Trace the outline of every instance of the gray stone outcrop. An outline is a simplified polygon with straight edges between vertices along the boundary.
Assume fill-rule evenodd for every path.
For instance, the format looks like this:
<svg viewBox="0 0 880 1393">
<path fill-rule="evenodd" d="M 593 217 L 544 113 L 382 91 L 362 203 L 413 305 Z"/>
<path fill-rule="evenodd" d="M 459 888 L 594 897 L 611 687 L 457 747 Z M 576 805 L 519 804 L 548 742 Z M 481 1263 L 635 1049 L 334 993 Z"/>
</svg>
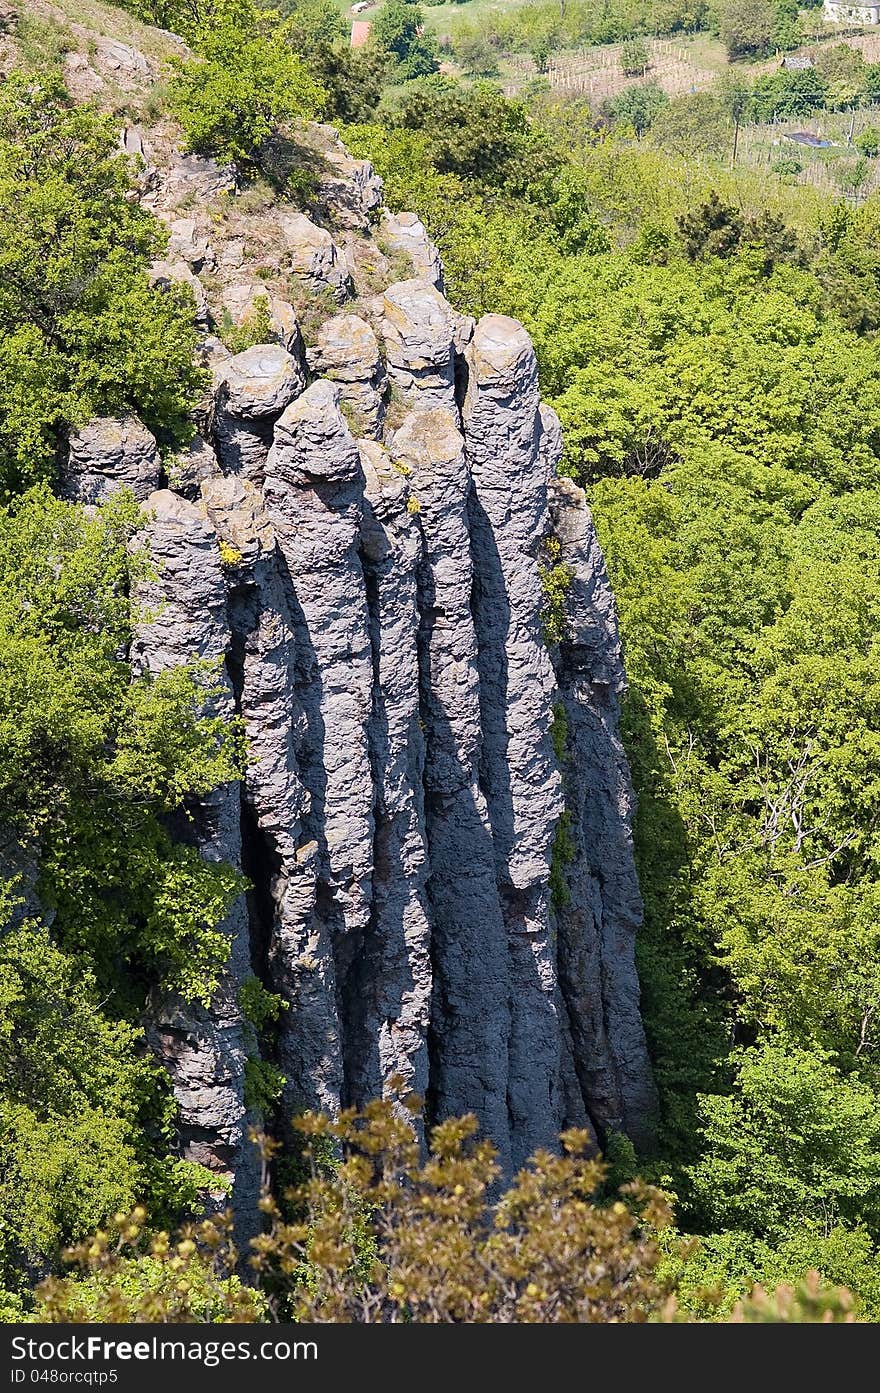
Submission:
<svg viewBox="0 0 880 1393">
<path fill-rule="evenodd" d="M 135 416 L 117 418 L 103 417 L 94 419 L 70 436 L 68 457 L 62 468 L 60 487 L 61 495 L 71 501 L 92 505 L 102 502 L 112 493 L 124 488 L 130 489 L 141 503 L 160 485 L 161 466 L 156 440 Z"/>
<path fill-rule="evenodd" d="M 369 240 L 380 196 L 370 165 L 351 159 L 324 128 L 326 217 L 335 234 L 295 210 L 272 211 L 254 241 L 235 217 L 216 253 L 195 218 L 174 220 L 168 262 L 153 267 L 154 284 L 194 283 L 198 269 L 216 266 L 211 303 L 238 325 L 252 319 L 257 295 L 267 294 L 273 340 L 233 356 L 215 336 L 201 337 L 214 388 L 193 415 L 200 435 L 168 460 L 165 491 L 156 443 L 135 419 L 94 421 L 72 437 L 62 481 L 65 496 L 93 504 L 127 485 L 150 510 L 146 532 L 156 568 L 136 598 L 144 605 L 131 655 L 135 671 L 157 673 L 198 658 L 217 663 L 219 691 L 205 701 L 213 712 L 244 722 L 248 754 L 244 780 L 200 799 L 183 834 L 206 856 L 240 868 L 250 883 L 228 914 L 229 964 L 210 1007 L 166 996 L 151 1001 L 148 1034 L 176 1089 L 181 1150 L 253 1196 L 256 1164 L 246 1143 L 245 1062 L 259 1047 L 285 1077 L 276 1126 L 303 1107 L 337 1110 L 401 1088 L 425 1097 L 425 1121 L 473 1110 L 509 1173 L 568 1124 L 589 1127 L 600 1145 L 616 1130 L 649 1147 L 657 1104 L 640 1015 L 634 944 L 642 913 L 632 847 L 633 795 L 619 729 L 625 677 L 615 607 L 584 494 L 556 473 L 563 444 L 558 417 L 540 401 L 536 356 L 523 326 L 500 315 L 470 321 L 444 300 L 439 254 L 415 216 L 381 214 L 382 257 Z M 240 1016 L 237 988 L 252 971 L 287 1005 L 260 1042 Z M 566 567 L 565 633 L 550 647 L 545 629 L 545 569 Z M 363 267 L 392 263 L 404 251 L 416 274 L 378 292 Z M 278 275 L 264 291 L 245 252 L 255 242 Z M 366 296 L 349 308 L 350 263 Z M 309 346 L 305 352 L 288 293 L 298 306 Z"/>
</svg>

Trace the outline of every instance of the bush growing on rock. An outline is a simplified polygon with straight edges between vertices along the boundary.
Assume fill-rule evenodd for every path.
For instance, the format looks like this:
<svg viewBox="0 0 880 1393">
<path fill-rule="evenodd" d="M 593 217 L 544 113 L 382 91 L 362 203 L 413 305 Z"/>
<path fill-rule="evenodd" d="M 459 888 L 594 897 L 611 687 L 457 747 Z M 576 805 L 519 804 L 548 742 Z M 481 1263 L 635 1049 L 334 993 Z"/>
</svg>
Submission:
<svg viewBox="0 0 880 1393">
<path fill-rule="evenodd" d="M 118 148 L 113 122 L 88 108 L 71 106 L 62 87 L 13 73 L 0 96 L 0 496 L 52 477 L 68 428 L 96 415 L 135 412 L 164 445 L 182 442 L 192 433 L 187 411 L 204 378 L 194 363 L 195 338 L 190 292 L 177 285 L 166 291 L 149 288 L 145 269 L 163 243 L 156 219 L 130 199 L 130 171 Z"/>
</svg>

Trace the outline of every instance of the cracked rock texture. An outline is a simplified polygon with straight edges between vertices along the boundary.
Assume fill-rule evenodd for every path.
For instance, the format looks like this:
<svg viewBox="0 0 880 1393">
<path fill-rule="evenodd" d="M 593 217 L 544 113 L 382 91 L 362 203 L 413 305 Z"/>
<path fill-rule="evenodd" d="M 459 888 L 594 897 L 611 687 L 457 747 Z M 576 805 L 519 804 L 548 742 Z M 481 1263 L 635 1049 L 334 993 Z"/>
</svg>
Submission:
<svg viewBox="0 0 880 1393">
<path fill-rule="evenodd" d="M 245 1058 L 260 1051 L 285 1077 L 275 1128 L 301 1107 L 341 1108 L 402 1088 L 425 1096 L 425 1121 L 474 1110 L 510 1171 L 569 1124 L 591 1128 L 600 1146 L 613 1130 L 650 1146 L 656 1102 L 640 1016 L 633 947 L 642 914 L 630 835 L 634 801 L 618 726 L 625 678 L 614 604 L 584 494 L 556 473 L 562 442 L 557 416 L 540 402 L 535 352 L 521 324 L 493 314 L 475 324 L 444 300 L 440 260 L 416 217 L 379 209 L 379 184 L 368 163 L 350 159 L 329 127 L 312 128 L 325 159 L 323 226 L 283 206 L 251 226 L 226 195 L 224 219 L 176 215 L 171 193 L 186 176 L 181 160 L 152 178 L 150 197 L 173 229 L 168 263 L 153 269 L 155 278 L 191 280 L 210 267 L 203 358 L 213 364 L 214 390 L 195 415 L 201 435 L 163 467 L 154 441 L 137 421 L 95 421 L 72 439 L 63 483 L 68 496 L 94 502 L 126 483 L 147 506 L 156 578 L 144 583 L 145 599 L 160 615 L 139 629 L 131 661 L 152 672 L 202 657 L 222 663 L 221 713 L 241 715 L 249 745 L 243 784 L 216 790 L 199 805 L 190 832 L 203 854 L 241 867 L 252 886 L 229 912 L 229 973 L 209 1010 L 174 999 L 153 1001 L 148 1035 L 169 1070 L 180 1105 L 180 1149 L 253 1193 L 243 1088 Z M 260 1041 L 240 1018 L 235 988 L 252 971 L 288 1005 Z M 570 575 L 564 640 L 552 649 L 545 642 L 543 569 L 562 562 Z M 267 295 L 272 341 L 233 355 L 221 339 L 229 324 L 248 325 L 257 295 Z M 193 188 L 211 188 L 220 175 L 204 161 L 192 164 Z"/>
<path fill-rule="evenodd" d="M 281 230 L 287 246 L 291 270 L 313 291 L 326 291 L 341 304 L 350 291 L 350 276 L 343 253 L 328 231 L 314 223 L 302 213 L 287 211 L 281 219 Z"/>
<path fill-rule="evenodd" d="M 285 408 L 303 388 L 305 381 L 304 369 L 299 359 L 278 344 L 254 346 L 222 362 L 216 372 L 217 387 L 214 409 L 215 442 L 219 459 L 225 472 L 238 472 L 255 482 L 260 483 L 272 440 L 274 424 Z"/>
<path fill-rule="evenodd" d="M 361 436 L 372 438 L 380 438 L 385 415 L 385 396 L 388 380 L 376 335 L 368 323 L 357 315 L 340 315 L 327 320 L 319 328 L 315 346 L 306 352 L 309 365 L 314 374 L 331 379 L 339 385 L 341 401 L 350 408 Z"/>
<path fill-rule="evenodd" d="M 141 503 L 158 487 L 160 480 L 160 459 L 155 439 L 136 417 L 129 416 L 120 418 L 96 418 L 71 436 L 68 457 L 62 471 L 61 486 L 62 496 L 78 503 L 96 504 L 105 500 L 112 492 L 128 487 Z"/>
<path fill-rule="evenodd" d="M 415 214 L 404 212 L 395 216 L 384 210 L 381 226 L 381 235 L 391 249 L 407 257 L 416 276 L 429 282 L 439 291 L 444 291 L 442 263 L 437 247 L 430 241 L 423 223 Z"/>
</svg>

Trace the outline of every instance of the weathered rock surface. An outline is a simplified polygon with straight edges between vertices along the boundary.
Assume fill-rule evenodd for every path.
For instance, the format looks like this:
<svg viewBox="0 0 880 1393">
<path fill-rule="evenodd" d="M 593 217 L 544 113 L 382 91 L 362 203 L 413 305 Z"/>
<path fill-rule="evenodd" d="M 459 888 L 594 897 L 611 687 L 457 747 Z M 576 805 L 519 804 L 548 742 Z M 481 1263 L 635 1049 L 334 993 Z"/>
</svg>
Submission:
<svg viewBox="0 0 880 1393">
<path fill-rule="evenodd" d="M 204 268 L 211 269 L 216 265 L 216 255 L 206 235 L 200 231 L 195 220 L 191 218 L 178 218 L 170 221 L 170 235 L 168 245 L 169 254 L 184 260 L 195 272 Z"/>
<path fill-rule="evenodd" d="M 341 304 L 351 291 L 350 277 L 344 255 L 327 230 L 317 225 L 302 213 L 287 211 L 281 217 L 281 230 L 288 249 L 291 270 L 304 281 L 307 287 L 315 292 L 328 292 Z"/>
<path fill-rule="evenodd" d="M 421 409 L 446 408 L 457 415 L 455 396 L 455 349 L 460 330 L 460 318 L 436 288 L 424 280 L 412 279 L 391 285 L 382 299 L 383 317 L 380 327 L 386 353 L 389 378 L 409 405 Z"/>
<path fill-rule="evenodd" d="M 190 444 L 176 454 L 168 469 L 169 485 L 174 491 L 190 501 L 198 501 L 201 495 L 201 487 L 204 482 L 221 476 L 221 470 L 215 451 L 202 436 L 196 436 Z"/>
<path fill-rule="evenodd" d="M 355 428 L 361 437 L 380 438 L 385 412 L 384 399 L 388 384 L 385 368 L 375 333 L 366 321 L 354 315 L 340 315 L 326 320 L 318 331 L 316 345 L 307 351 L 307 359 L 311 372 L 338 383 L 341 400 L 350 410 Z"/>
<path fill-rule="evenodd" d="M 367 732 L 372 706 L 373 668 L 364 578 L 358 549 L 364 481 L 357 446 L 338 407 L 338 389 L 328 381 L 318 381 L 289 406 L 277 424 L 266 473 L 265 502 L 276 533 L 290 595 L 300 699 L 306 726 L 300 753 L 300 774 L 309 796 L 306 849 L 316 877 L 314 896 L 305 913 L 279 933 L 275 953 L 278 970 L 296 1007 L 283 1024 L 281 1055 L 291 1081 L 290 1101 L 303 1103 L 320 1081 L 325 1097 L 344 1097 L 350 978 L 370 915 L 373 844 L 372 780 Z"/>
<path fill-rule="evenodd" d="M 477 640 L 471 608 L 472 573 L 468 512 L 470 481 L 462 439 L 453 412 L 443 407 L 411 414 L 391 442 L 392 455 L 409 473 L 424 537 L 419 576 L 421 703 L 427 746 L 424 780 L 430 875 L 428 885 L 435 970 L 432 1031 L 436 1044 L 431 1066 L 431 1097 L 440 1116 L 474 1110 L 500 1148 L 502 1164 L 510 1165 L 511 1149 L 507 1104 L 507 1046 L 510 1018 L 506 932 L 498 893 L 490 818 L 479 777 L 482 738 Z"/>
<path fill-rule="evenodd" d="M 323 158 L 327 168 L 319 180 L 316 195 L 322 203 L 331 207 L 336 224 L 364 232 L 368 230 L 371 218 L 381 206 L 383 183 L 368 160 L 352 158 L 331 126 L 320 128 L 329 139 L 323 150 Z"/>
<path fill-rule="evenodd" d="M 353 975 L 349 1093 L 360 1104 L 383 1094 L 389 1079 L 398 1078 L 402 1088 L 425 1095 L 428 1087 L 428 1033 L 432 987 L 430 910 L 427 900 L 428 853 L 424 806 L 425 739 L 420 715 L 418 574 L 422 550 L 422 532 L 409 506 L 412 496 L 406 480 L 381 444 L 364 440 L 359 449 L 365 484 L 360 536 L 369 618 L 373 682 L 369 740 L 375 820 L 371 913 Z"/>
<path fill-rule="evenodd" d="M 231 959 L 221 992 L 209 1011 L 173 999 L 152 1002 L 149 1032 L 181 1102 L 180 1147 L 222 1175 L 235 1175 L 239 1195 L 254 1194 L 253 1161 L 245 1142 L 244 1061 L 259 1043 L 240 1018 L 236 987 L 253 970 L 289 1007 L 261 1046 L 287 1078 L 277 1121 L 302 1108 L 358 1105 L 400 1086 L 426 1096 L 426 1120 L 474 1110 L 510 1171 L 567 1124 L 591 1128 L 599 1143 L 613 1130 L 649 1146 L 656 1103 L 638 1004 L 633 941 L 642 917 L 631 842 L 632 792 L 619 732 L 619 701 L 625 680 L 615 610 L 585 497 L 572 483 L 556 477 L 562 434 L 554 411 L 540 403 L 535 356 L 527 334 L 516 321 L 491 314 L 475 324 L 443 299 L 439 256 L 413 215 L 381 215 L 381 254 L 369 239 L 379 202 L 378 182 L 368 164 L 352 160 L 325 127 L 315 150 L 323 156 L 327 220 L 335 235 L 294 210 L 270 214 L 257 232 L 231 216 L 225 242 L 221 225 L 174 217 L 167 192 L 172 174 L 161 170 L 150 195 L 165 201 L 174 251 L 153 271 L 155 284 L 197 280 L 199 270 L 215 266 L 210 307 L 239 325 L 253 317 L 257 295 L 266 294 L 274 341 L 234 355 L 211 333 L 201 335 L 202 360 L 212 367 L 211 396 L 193 413 L 200 435 L 167 463 L 171 491 L 154 492 L 162 476 L 155 442 L 137 421 L 95 421 L 71 440 L 66 494 L 93 503 L 125 483 L 155 513 L 148 530 L 159 575 L 144 586 L 144 599 L 160 612 L 138 631 L 131 661 L 155 673 L 196 656 L 222 661 L 222 690 L 214 708 L 243 720 L 247 735 L 248 767 L 241 787 L 219 789 L 201 802 L 189 832 L 205 856 L 240 865 L 253 887 L 230 911 Z M 565 564 L 571 579 L 564 641 L 549 649 L 543 631 L 543 567 Z M 305 354 L 288 292 L 256 275 L 246 248 L 258 246 L 261 266 L 292 272 L 315 297 L 301 309 L 310 347 Z M 404 251 L 416 274 L 377 293 L 375 271 Z M 224 172 L 204 161 L 185 174 L 208 202 Z M 349 314 L 350 263 L 361 295 Z"/>
<path fill-rule="evenodd" d="M 274 424 L 288 404 L 301 392 L 305 382 L 305 373 L 301 361 L 279 345 L 259 345 L 244 351 L 221 363 L 217 370 L 214 425 L 216 449 L 224 472 L 241 473 L 253 481 L 260 483 L 271 443 Z"/>
<path fill-rule="evenodd" d="M 159 486 L 161 471 L 159 455 L 155 439 L 136 417 L 128 416 L 120 418 L 96 418 L 70 436 L 68 459 L 62 468 L 61 495 L 71 501 L 88 504 L 99 504 L 110 494 L 123 488 L 131 489 L 137 499 L 142 502 Z"/>
<path fill-rule="evenodd" d="M 511 1015 L 508 1043 L 508 1104 L 515 1141 L 513 1163 L 519 1166 L 536 1146 L 550 1144 L 557 1125 L 555 1095 L 560 1056 L 560 1036 L 555 1003 L 556 977 L 549 883 L 553 839 L 562 809 L 561 782 L 549 731 L 556 679 L 541 632 L 542 589 L 538 553 L 550 529 L 545 468 L 541 456 L 542 424 L 534 349 L 520 323 L 492 314 L 480 320 L 466 354 L 468 386 L 462 412 L 467 457 L 473 483 L 469 504 L 470 539 L 474 572 L 473 611 L 478 643 L 482 745 L 481 783 L 487 799 L 499 892 L 508 941 Z"/>
<path fill-rule="evenodd" d="M 427 281 L 442 293 L 444 289 L 442 263 L 438 249 L 429 238 L 423 223 L 415 214 L 406 212 L 395 215 L 385 210 L 380 225 L 380 236 L 391 251 L 401 253 L 409 259 L 415 276 Z"/>
</svg>

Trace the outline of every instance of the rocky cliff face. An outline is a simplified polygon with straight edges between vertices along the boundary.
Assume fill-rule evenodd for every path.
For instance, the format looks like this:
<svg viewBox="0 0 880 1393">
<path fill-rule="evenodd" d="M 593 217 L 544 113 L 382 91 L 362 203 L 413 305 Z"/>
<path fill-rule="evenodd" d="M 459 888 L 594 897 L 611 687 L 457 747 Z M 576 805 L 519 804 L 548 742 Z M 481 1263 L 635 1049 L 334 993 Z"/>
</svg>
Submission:
<svg viewBox="0 0 880 1393">
<path fill-rule="evenodd" d="M 210 1010 L 175 999 L 152 1002 L 149 1038 L 169 1070 L 179 1102 L 182 1152 L 234 1180 L 239 1198 L 251 1198 L 257 1180 L 247 1134 L 246 1062 L 260 1047 L 239 1006 L 238 987 L 252 973 L 287 1002 L 271 1056 L 286 1078 L 281 1112 L 356 1104 L 403 1087 L 425 1096 L 428 1118 L 474 1110 L 511 1170 L 568 1124 L 649 1142 L 655 1101 L 640 1017 L 632 947 L 641 912 L 630 835 L 632 795 L 617 723 L 624 674 L 612 597 L 583 493 L 555 472 L 562 448 L 558 420 L 540 401 L 535 356 L 522 325 L 493 314 L 473 324 L 444 300 L 440 260 L 417 218 L 382 210 L 377 177 L 324 129 L 315 133 L 325 168 L 322 222 L 277 205 L 250 219 L 229 198 L 223 172 L 195 159 L 148 163 L 143 196 L 170 225 L 171 241 L 154 283 L 190 282 L 215 388 L 199 410 L 200 437 L 163 471 L 154 442 L 137 421 L 95 421 L 72 440 L 64 493 L 90 503 L 125 485 L 143 501 L 157 577 L 144 585 L 145 614 L 131 658 L 136 669 L 155 671 L 201 658 L 221 665 L 220 711 L 242 716 L 250 746 L 246 779 L 205 799 L 190 830 L 205 856 L 241 866 L 253 885 L 229 913 L 229 970 Z M 550 555 L 568 579 L 562 642 L 547 647 L 543 575 Z M 216 330 L 252 322 L 256 306 L 270 341 L 232 354 Z M 197 195 L 198 216 L 180 217 L 181 192 Z"/>
</svg>

